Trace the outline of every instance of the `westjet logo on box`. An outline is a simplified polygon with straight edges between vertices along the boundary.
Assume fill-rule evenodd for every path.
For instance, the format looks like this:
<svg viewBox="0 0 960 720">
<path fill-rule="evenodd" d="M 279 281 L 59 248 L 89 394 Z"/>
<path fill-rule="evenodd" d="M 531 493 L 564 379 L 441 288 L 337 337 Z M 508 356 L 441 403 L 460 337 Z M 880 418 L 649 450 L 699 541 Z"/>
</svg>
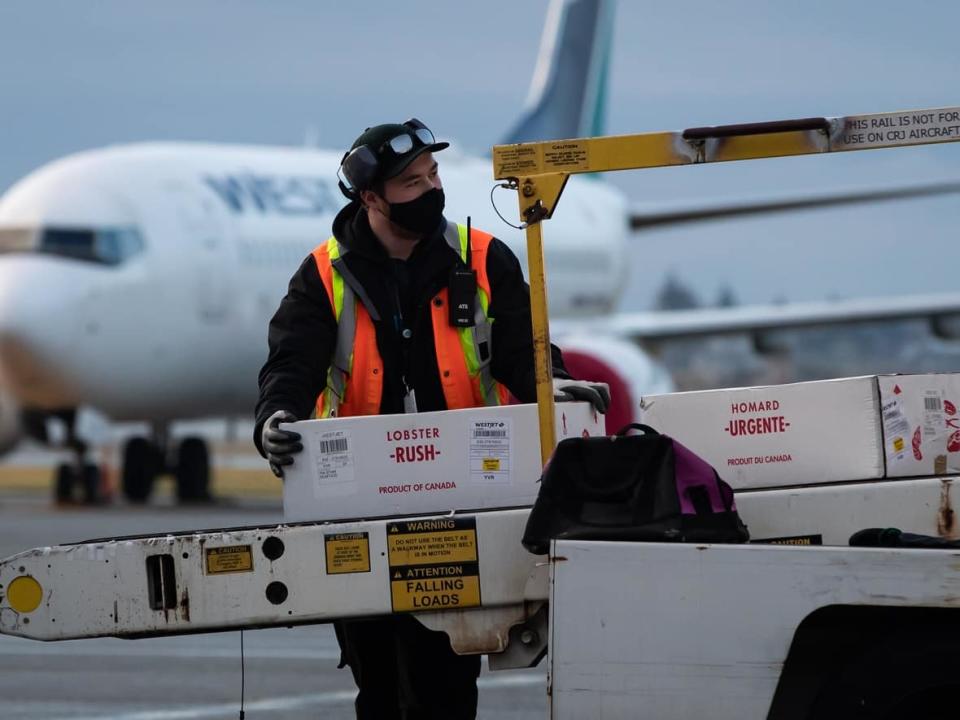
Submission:
<svg viewBox="0 0 960 720">
<path fill-rule="evenodd" d="M 389 457 L 397 463 L 409 463 L 430 462 L 436 460 L 441 453 L 435 442 L 415 442 L 426 440 L 439 440 L 439 427 L 422 427 L 409 429 L 387 431 L 386 440 L 388 444 L 393 444 Z"/>
<path fill-rule="evenodd" d="M 725 432 L 732 437 L 753 437 L 759 435 L 786 433 L 791 424 L 781 412 L 781 404 L 779 400 L 758 400 L 756 401 L 744 401 L 732 403 L 730 407 L 731 417 L 724 428 Z M 792 455 L 787 453 L 756 455 L 727 458 L 727 466 L 757 465 L 792 462 Z"/>
</svg>

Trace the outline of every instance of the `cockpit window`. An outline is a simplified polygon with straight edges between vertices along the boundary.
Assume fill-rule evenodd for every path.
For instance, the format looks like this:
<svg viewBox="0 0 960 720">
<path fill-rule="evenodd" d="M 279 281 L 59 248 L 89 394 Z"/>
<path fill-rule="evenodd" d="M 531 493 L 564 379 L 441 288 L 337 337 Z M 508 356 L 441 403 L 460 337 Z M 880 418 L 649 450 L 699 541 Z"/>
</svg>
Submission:
<svg viewBox="0 0 960 720">
<path fill-rule="evenodd" d="M 94 229 L 71 227 L 47 227 L 43 228 L 0 228 L 0 254 L 11 253 L 38 253 L 115 266 L 142 252 L 144 244 L 141 234 L 135 227 L 110 227 Z"/>
</svg>

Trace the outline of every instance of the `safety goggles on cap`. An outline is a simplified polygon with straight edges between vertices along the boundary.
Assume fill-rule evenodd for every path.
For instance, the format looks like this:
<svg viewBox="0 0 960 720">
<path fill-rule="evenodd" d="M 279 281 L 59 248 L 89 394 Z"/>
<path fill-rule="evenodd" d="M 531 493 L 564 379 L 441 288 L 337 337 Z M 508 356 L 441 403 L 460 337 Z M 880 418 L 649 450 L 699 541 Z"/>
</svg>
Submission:
<svg viewBox="0 0 960 720">
<path fill-rule="evenodd" d="M 382 154 L 385 147 L 389 147 L 395 154 L 400 155 L 406 154 L 414 148 L 415 140 L 419 141 L 419 145 L 431 145 L 436 142 L 433 133 L 424 125 L 416 119 L 412 119 L 403 124 L 411 128 L 411 132 L 400 134 L 382 144 L 380 150 Z"/>
<path fill-rule="evenodd" d="M 411 119 L 400 125 L 382 125 L 367 129 L 354 144 L 353 148 L 345 154 L 337 173 L 341 190 L 348 198 L 356 199 L 358 193 L 372 186 L 376 180 L 386 180 L 397 175 L 423 152 L 443 150 L 449 143 L 437 142 L 432 132 L 419 120 Z"/>
</svg>

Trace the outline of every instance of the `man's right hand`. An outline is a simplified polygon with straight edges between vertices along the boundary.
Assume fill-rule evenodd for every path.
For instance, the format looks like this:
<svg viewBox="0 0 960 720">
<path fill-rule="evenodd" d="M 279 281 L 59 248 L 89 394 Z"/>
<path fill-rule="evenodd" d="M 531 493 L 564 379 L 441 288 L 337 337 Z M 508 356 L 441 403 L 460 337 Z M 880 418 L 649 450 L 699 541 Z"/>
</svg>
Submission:
<svg viewBox="0 0 960 720">
<path fill-rule="evenodd" d="M 279 423 L 295 422 L 297 418 L 290 412 L 283 410 L 278 410 L 271 415 L 264 424 L 261 433 L 261 444 L 273 474 L 282 479 L 284 475 L 283 468 L 293 463 L 295 454 L 303 450 L 300 434 L 292 431 L 279 429 Z"/>
</svg>

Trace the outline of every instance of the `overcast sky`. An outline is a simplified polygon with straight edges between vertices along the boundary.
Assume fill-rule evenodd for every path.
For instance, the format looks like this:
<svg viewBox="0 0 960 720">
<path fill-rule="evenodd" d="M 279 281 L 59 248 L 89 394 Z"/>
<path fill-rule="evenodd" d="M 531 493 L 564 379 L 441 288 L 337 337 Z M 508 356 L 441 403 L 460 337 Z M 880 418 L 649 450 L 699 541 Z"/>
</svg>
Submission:
<svg viewBox="0 0 960 720">
<path fill-rule="evenodd" d="M 367 0 L 361 3 L 306 1 L 45 2 L 41 0 L 5 0 L 0 6 L 0 192 L 32 169 L 66 153 L 107 144 L 152 139 L 184 139 L 298 145 L 311 127 L 324 147 L 342 148 L 367 124 L 415 116 L 470 149 L 486 153 L 517 118 L 527 93 L 547 0 L 486 0 L 474 3 Z M 677 130 L 690 126 L 960 105 L 959 2 L 868 0 L 788 2 L 784 0 L 620 0 L 617 9 L 607 133 Z M 709 300 L 728 281 L 742 301 L 765 302 L 779 295 L 794 300 L 958 289 L 960 196 L 764 219 L 721 222 L 639 234 L 626 308 L 644 308 L 671 268 Z M 608 177 L 639 206 L 677 205 L 960 178 L 960 147 L 946 146 L 624 173 Z"/>
</svg>

